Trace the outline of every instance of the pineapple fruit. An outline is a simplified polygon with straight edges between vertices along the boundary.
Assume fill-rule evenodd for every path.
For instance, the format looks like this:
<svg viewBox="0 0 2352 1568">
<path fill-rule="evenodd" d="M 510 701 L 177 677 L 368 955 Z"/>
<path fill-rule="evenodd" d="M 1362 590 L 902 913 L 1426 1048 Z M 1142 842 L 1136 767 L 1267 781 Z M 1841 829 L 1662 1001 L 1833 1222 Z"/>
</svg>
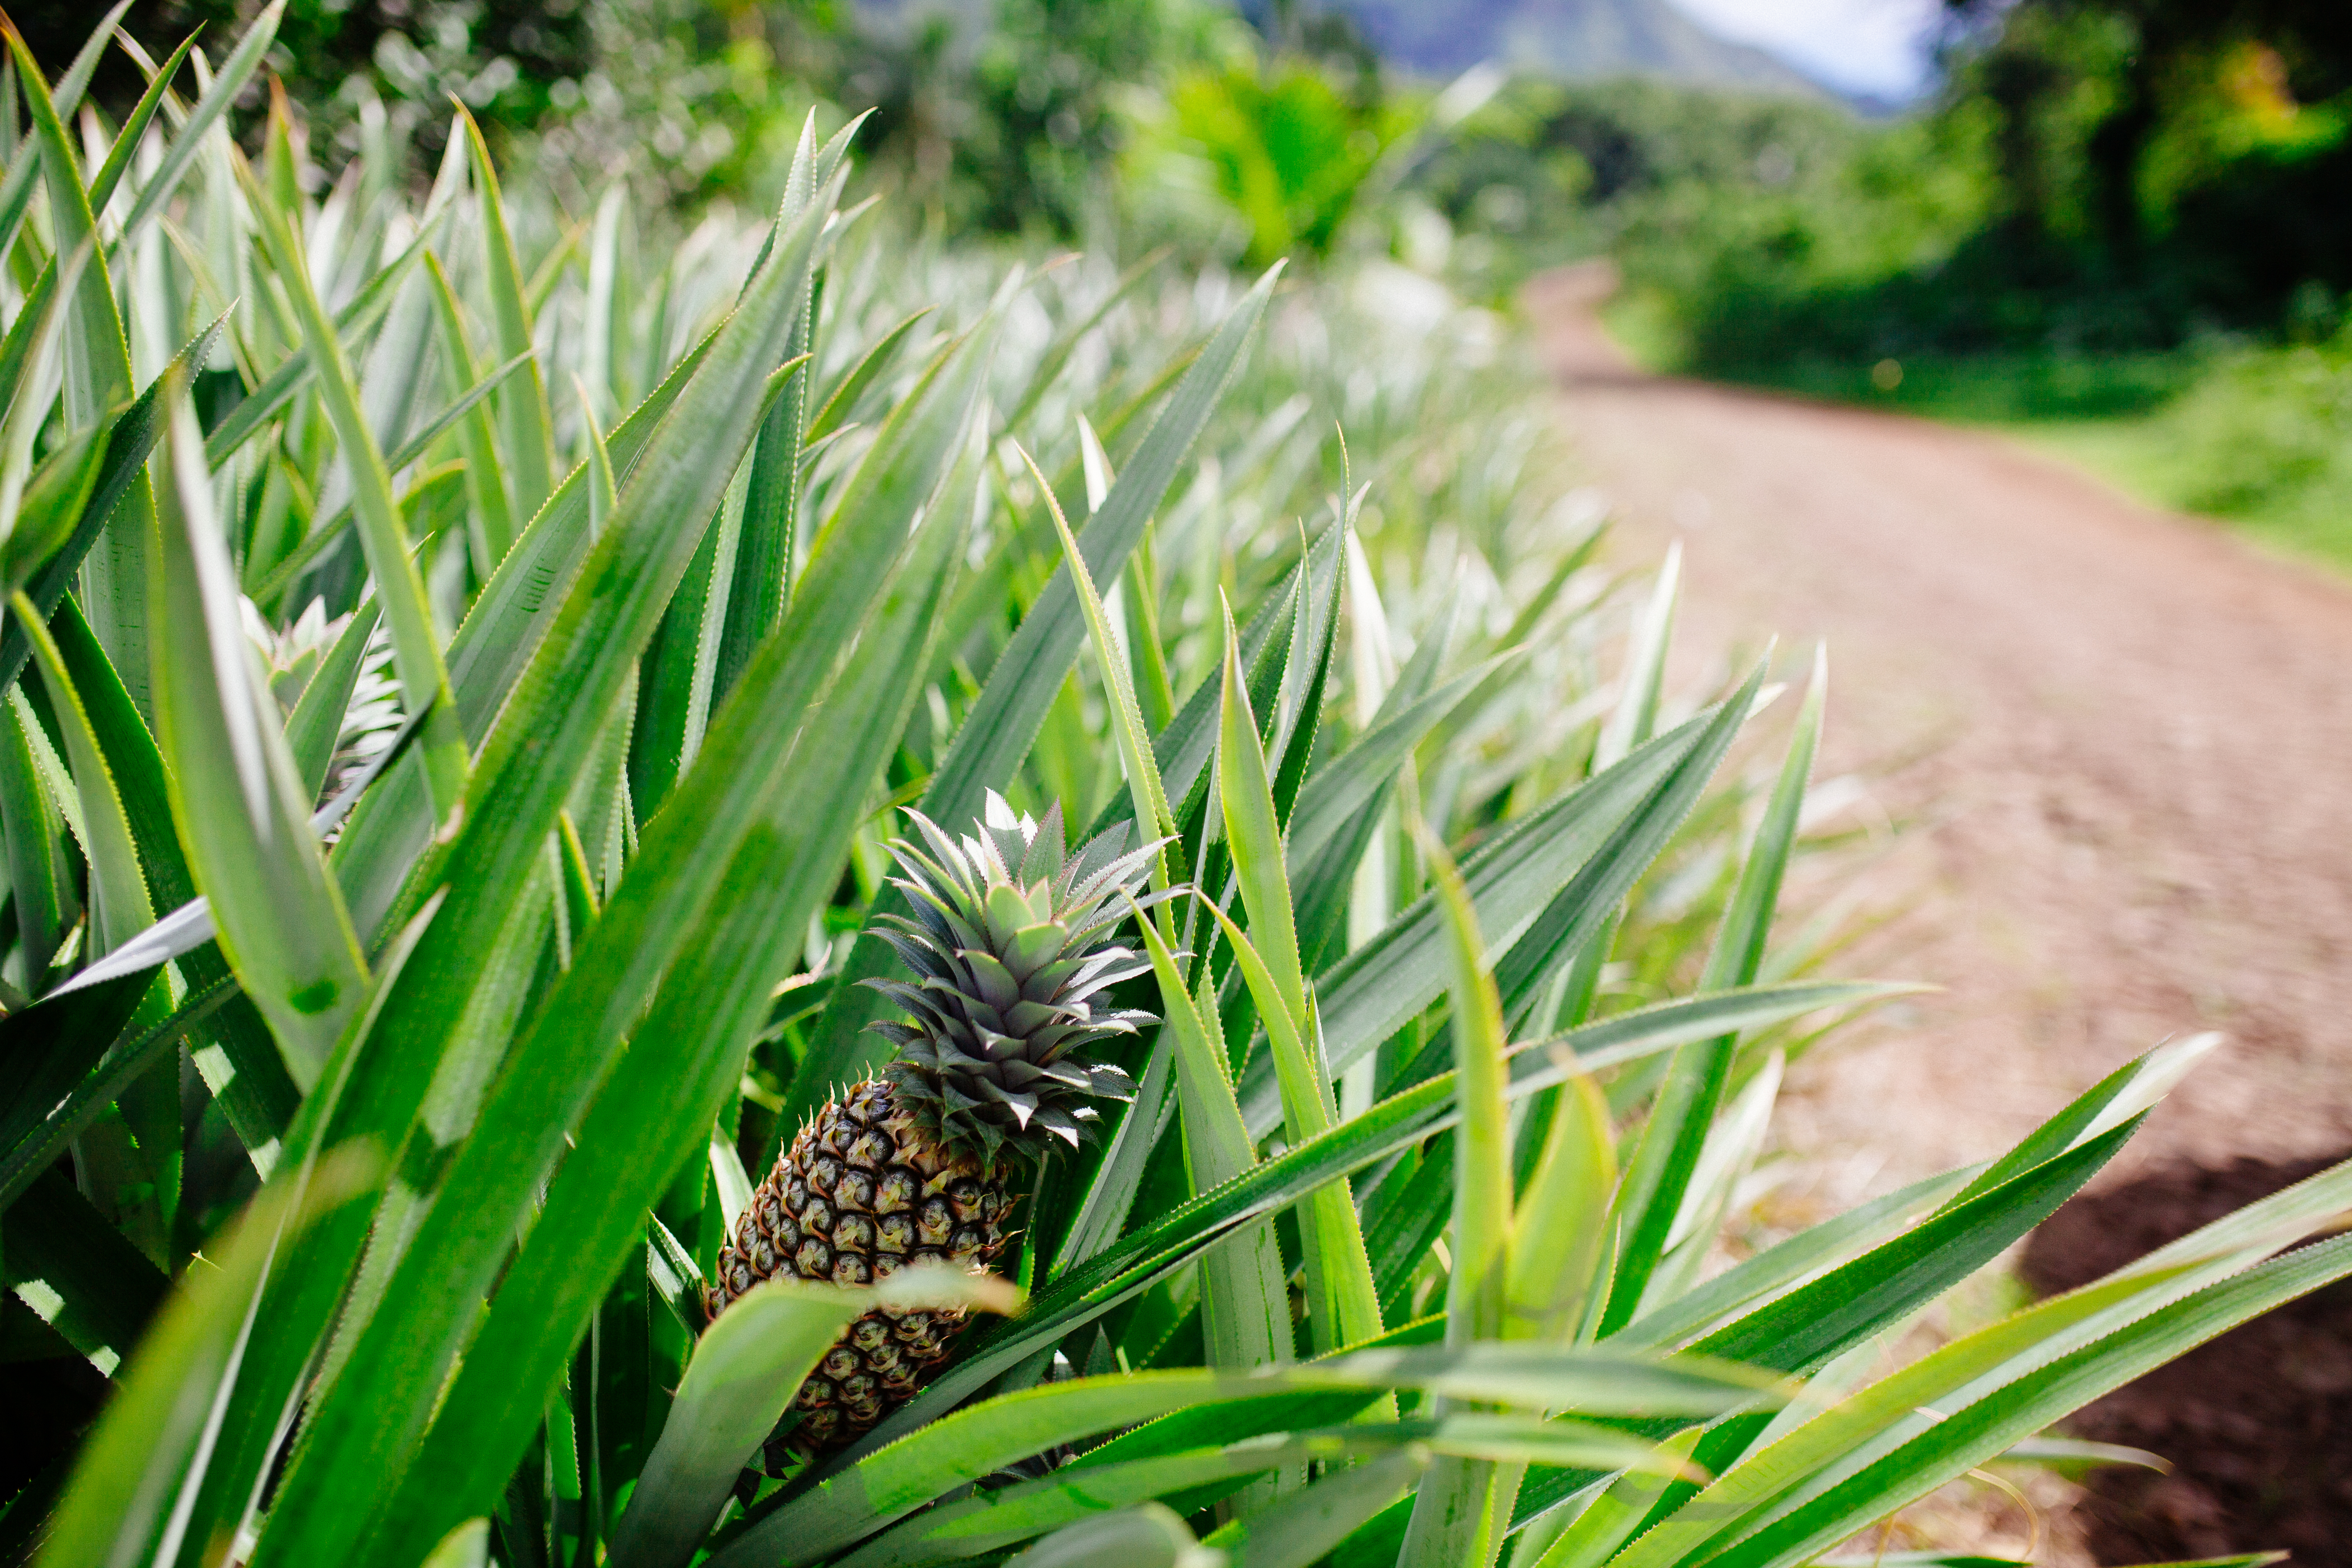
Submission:
<svg viewBox="0 0 2352 1568">
<path fill-rule="evenodd" d="M 1085 1060 L 1085 1047 L 1156 1021 L 1151 1014 L 1107 1006 L 1107 989 L 1149 970 L 1149 961 L 1112 939 L 1142 880 L 1152 847 L 1123 853 L 1123 826 L 1067 855 L 1058 803 L 1039 821 L 1015 815 L 992 791 L 977 834 L 956 840 L 918 812 L 908 812 L 929 848 L 891 842 L 913 918 L 883 915 L 881 931 L 917 979 L 867 982 L 905 1009 L 908 1020 L 873 1025 L 900 1047 L 883 1073 L 839 1094 L 799 1131 L 756 1192 L 720 1256 L 707 1306 L 713 1316 L 753 1285 L 778 1276 L 861 1286 L 919 1262 L 980 1271 L 999 1258 L 1018 1180 L 1058 1139 L 1075 1148 L 1097 1116 L 1090 1100 L 1132 1099 L 1134 1083 L 1118 1067 Z M 787 1451 L 803 1458 L 852 1442 L 910 1397 L 949 1356 L 962 1313 L 880 1306 L 853 1321 L 800 1388 Z"/>
</svg>

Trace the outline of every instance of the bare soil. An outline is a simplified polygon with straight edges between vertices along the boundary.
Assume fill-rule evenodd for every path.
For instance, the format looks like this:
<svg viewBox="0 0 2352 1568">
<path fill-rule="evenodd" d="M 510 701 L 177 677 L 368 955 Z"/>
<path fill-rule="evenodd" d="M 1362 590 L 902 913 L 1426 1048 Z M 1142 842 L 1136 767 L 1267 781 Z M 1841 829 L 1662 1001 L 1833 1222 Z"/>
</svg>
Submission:
<svg viewBox="0 0 2352 1568">
<path fill-rule="evenodd" d="M 2069 1424 L 2073 1436 L 2161 1453 L 2177 1462 L 2168 1475 L 2133 1466 L 2099 1470 L 2069 1509 L 2073 1529 L 2097 1562 L 2121 1563 L 2202 1559 L 2261 1548 L 2289 1551 L 2303 1568 L 2352 1564 L 2352 1280 L 2310 1295 L 2209 1344 L 2093 1405 Z M 2067 1205 L 2039 1229 L 2025 1250 L 2021 1271 L 2030 1284 L 2047 1292 L 2074 1288 L 2322 1168 L 2318 1162 L 2272 1163 L 2242 1158 L 2214 1169 L 2178 1166 L 2086 1194 Z"/>
<path fill-rule="evenodd" d="M 1782 1134 L 1813 1171 L 1813 1200 L 1827 1208 L 2000 1150 L 2113 1068 L 2166 1037 L 2214 1029 L 2225 1043 L 2157 1112 L 2139 1139 L 2037 1242 L 2030 1279 L 2071 1283 L 2115 1236 L 2185 1231 L 2183 1193 L 2248 1194 L 2255 1169 L 2305 1168 L 2352 1150 L 2352 584 L 2255 552 L 2211 524 L 2149 510 L 2088 477 L 1990 435 L 1636 371 L 1595 318 L 1613 279 L 1582 268 L 1540 279 L 1527 296 L 1571 433 L 1619 521 L 1621 559 L 1643 563 L 1682 540 L 1685 586 L 1675 679 L 1686 689 L 1724 674 L 1725 652 L 1780 637 L 1782 668 L 1795 679 L 1817 638 L 1831 648 L 1830 722 L 1817 783 L 1844 779 L 1852 822 L 1880 825 L 1866 880 L 1874 904 L 1902 912 L 1837 961 L 1841 972 L 1929 980 L 1945 989 L 1872 1019 L 1791 1073 Z M 2230 1475 L 2263 1469 L 2245 1434 L 2291 1426 L 2325 1447 L 2299 1368 L 2352 1353 L 2339 1300 L 2225 1363 L 2231 1375 L 2267 1363 L 2274 1374 L 2227 1419 L 2182 1412 L 2198 1379 L 2134 1393 L 2136 1416 L 2099 1416 L 2101 1435 L 2138 1433 L 2181 1468 L 2152 1495 L 2102 1480 L 2068 1531 L 2093 1560 L 2115 1563 L 2294 1544 L 2304 1563 L 2352 1563 L 2352 1497 L 2337 1479 L 2305 1487 L 2273 1466 L 2260 1507 Z"/>
</svg>

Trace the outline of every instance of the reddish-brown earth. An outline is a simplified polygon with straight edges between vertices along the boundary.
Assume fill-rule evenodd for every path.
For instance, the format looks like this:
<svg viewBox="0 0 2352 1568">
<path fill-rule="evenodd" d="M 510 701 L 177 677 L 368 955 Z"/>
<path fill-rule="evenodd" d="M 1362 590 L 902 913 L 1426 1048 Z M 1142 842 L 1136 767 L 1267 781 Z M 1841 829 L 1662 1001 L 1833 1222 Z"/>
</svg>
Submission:
<svg viewBox="0 0 2352 1568">
<path fill-rule="evenodd" d="M 1683 542 L 1685 587 L 1675 679 L 1685 690 L 1719 679 L 1726 653 L 1778 635 L 1789 675 L 1816 638 L 1831 647 L 1830 724 L 1817 780 L 1850 778 L 1863 792 L 1846 822 L 1885 825 L 1864 877 L 1877 905 L 1903 912 L 1838 961 L 1843 972 L 1925 979 L 1945 988 L 1871 1020 L 1791 1073 L 1781 1133 L 1812 1172 L 1812 1201 L 1828 1206 L 1999 1151 L 2114 1067 L 2166 1037 L 2214 1029 L 2225 1039 L 2081 1203 L 2097 1223 L 2053 1222 L 2036 1244 L 2034 1279 L 2087 1279 L 2063 1254 L 2104 1232 L 2153 1239 L 2185 1227 L 2183 1193 L 2251 1194 L 2252 1170 L 2341 1157 L 2352 1144 L 2352 585 L 2256 553 L 2210 525 L 2147 510 L 2084 476 L 1987 434 L 1637 372 L 1597 323 L 1607 275 L 1583 268 L 1544 278 L 1528 295 L 1572 437 L 1617 519 L 1629 563 Z M 2182 1468 L 2155 1494 L 2102 1482 L 2068 1531 L 2109 1563 L 2290 1543 L 2263 1535 L 2292 1518 L 2301 1563 L 2352 1563 L 2352 1498 L 2256 1504 L 2231 1475 L 2249 1469 L 2233 1433 L 2288 1422 L 2315 1441 L 2302 1363 L 2352 1354 L 2352 1328 L 2337 1298 L 2263 1334 L 2279 1400 L 2186 1405 L 2198 1376 L 2134 1394 L 2100 1428 L 2168 1452 Z M 2214 1361 L 2210 1375 L 2245 1376 L 2249 1352 Z M 2176 1503 L 2177 1528 L 2141 1517 Z"/>
<path fill-rule="evenodd" d="M 2099 1471 L 2072 1505 L 2070 1523 L 2098 1562 L 2118 1563 L 2198 1559 L 2259 1548 L 2288 1550 L 2304 1568 L 2352 1563 L 2352 1280 L 2314 1293 L 2200 1349 L 2092 1405 L 2068 1425 L 2074 1436 L 2162 1453 L 2176 1462 L 2169 1475 L 2127 1466 Z M 2021 1271 L 2029 1284 L 2046 1291 L 2073 1288 L 2318 1170 L 2319 1162 L 2273 1163 L 2248 1158 L 2210 1168 L 2179 1164 L 2079 1197 L 2041 1227 L 2025 1250 Z"/>
</svg>

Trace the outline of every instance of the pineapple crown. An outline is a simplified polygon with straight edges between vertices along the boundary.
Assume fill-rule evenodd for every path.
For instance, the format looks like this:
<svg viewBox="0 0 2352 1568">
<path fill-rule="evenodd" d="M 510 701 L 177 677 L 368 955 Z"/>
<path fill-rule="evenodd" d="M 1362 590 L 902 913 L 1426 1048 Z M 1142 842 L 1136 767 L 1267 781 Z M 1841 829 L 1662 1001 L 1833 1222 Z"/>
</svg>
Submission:
<svg viewBox="0 0 2352 1568">
<path fill-rule="evenodd" d="M 881 914 L 877 928 L 918 978 L 865 982 L 906 1009 L 909 1020 L 871 1025 L 900 1047 L 886 1072 L 908 1107 L 950 1150 L 994 1164 L 1002 1152 L 1040 1154 L 1052 1136 L 1076 1147 L 1096 1120 L 1093 1099 L 1132 1100 L 1134 1081 L 1118 1067 L 1083 1058 L 1083 1047 L 1158 1020 L 1147 1012 L 1108 1007 L 1101 992 L 1150 970 L 1148 958 L 1111 939 L 1137 897 L 1155 844 L 1126 852 L 1124 824 L 1067 854 L 1059 803 L 1040 821 L 1017 814 L 992 790 L 977 834 L 955 839 L 919 812 L 908 811 L 929 851 L 902 839 L 889 844 L 904 876 L 890 879 L 908 895 L 913 918 Z"/>
</svg>

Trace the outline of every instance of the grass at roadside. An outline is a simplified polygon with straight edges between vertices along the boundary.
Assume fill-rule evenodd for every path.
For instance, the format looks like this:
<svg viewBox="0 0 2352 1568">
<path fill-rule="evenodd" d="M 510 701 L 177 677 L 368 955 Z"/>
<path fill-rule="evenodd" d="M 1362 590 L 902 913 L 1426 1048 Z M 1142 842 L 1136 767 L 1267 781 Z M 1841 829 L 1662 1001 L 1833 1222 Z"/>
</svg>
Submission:
<svg viewBox="0 0 2352 1568">
<path fill-rule="evenodd" d="M 1612 333 L 1639 363 L 1651 369 L 1700 374 L 1832 401 L 1995 430 L 2088 470 L 2150 505 L 2214 520 L 2266 549 L 2352 572 L 2352 333 L 2306 344 L 2202 343 L 2168 351 L 2097 356 L 2046 353 L 1916 356 L 1864 363 L 1810 357 L 1768 366 L 1691 367 L 1670 315 L 1654 300 L 1632 294 L 1611 305 L 1604 317 Z"/>
</svg>

